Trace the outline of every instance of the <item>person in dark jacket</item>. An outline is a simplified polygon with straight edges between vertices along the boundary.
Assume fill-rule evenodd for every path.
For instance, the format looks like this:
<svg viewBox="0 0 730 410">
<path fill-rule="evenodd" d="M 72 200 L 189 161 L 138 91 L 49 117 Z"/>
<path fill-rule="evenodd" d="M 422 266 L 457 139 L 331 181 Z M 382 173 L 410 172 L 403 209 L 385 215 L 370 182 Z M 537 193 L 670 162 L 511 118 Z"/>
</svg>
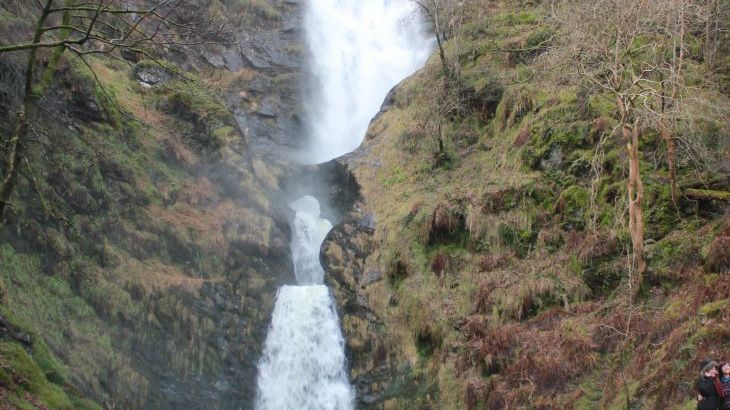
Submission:
<svg viewBox="0 0 730 410">
<path fill-rule="evenodd" d="M 730 362 L 725 362 L 719 366 L 720 372 L 720 383 L 724 394 L 722 410 L 730 410 Z"/>
<path fill-rule="evenodd" d="M 703 362 L 700 373 L 700 376 L 696 384 L 699 395 L 698 400 L 697 410 L 719 410 L 722 403 L 722 396 L 724 396 L 717 377 L 718 375 L 717 362 L 713 361 Z"/>
</svg>

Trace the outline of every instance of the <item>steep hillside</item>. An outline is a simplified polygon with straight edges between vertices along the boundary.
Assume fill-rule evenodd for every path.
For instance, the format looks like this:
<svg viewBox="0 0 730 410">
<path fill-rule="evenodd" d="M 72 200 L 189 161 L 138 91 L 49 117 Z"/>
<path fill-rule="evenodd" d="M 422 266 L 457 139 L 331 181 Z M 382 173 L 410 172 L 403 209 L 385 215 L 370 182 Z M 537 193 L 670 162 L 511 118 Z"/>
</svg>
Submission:
<svg viewBox="0 0 730 410">
<path fill-rule="evenodd" d="M 730 188 L 730 131 L 727 127 L 727 43 L 722 41 L 713 67 L 704 60 L 699 32 L 688 49 L 684 70 L 719 114 L 703 116 L 694 111 L 698 122 L 682 134 L 702 148 L 702 156 L 682 145 L 677 152 L 678 180 L 683 196 L 673 205 L 665 145 L 656 131 L 647 125 L 640 134 L 641 177 L 644 185 L 644 251 L 647 267 L 642 278 L 631 267 L 632 244 L 627 223 L 627 181 L 629 163 L 614 98 L 606 91 L 569 79 L 571 60 L 555 64 L 564 27 L 554 18 L 556 10 L 541 2 L 473 1 L 453 19 L 444 49 L 451 73 L 446 72 L 437 52 L 425 68 L 394 89 L 373 123 L 361 148 L 338 161 L 349 169 L 362 196 L 341 224 L 331 232 L 321 253 L 341 311 L 354 380 L 361 408 L 412 409 L 586 408 L 695 408 L 694 384 L 699 362 L 707 357 L 730 359 L 730 281 L 728 192 Z"/>
<path fill-rule="evenodd" d="M 272 154 L 277 143 L 294 147 L 296 140 L 283 141 L 278 135 L 298 135 L 296 99 L 299 65 L 298 6 L 291 2 L 184 2 L 175 13 L 199 13 L 223 28 L 219 38 L 154 51 L 158 61 L 133 53 L 90 56 L 88 65 L 66 52 L 50 87 L 38 104 L 41 114 L 31 119 L 32 139 L 27 142 L 19 181 L 0 232 L 0 409 L 175 408 L 247 408 L 254 395 L 255 368 L 278 286 L 291 278 L 287 213 L 276 206 L 280 195 L 279 179 L 290 165 Z M 4 145 L 15 123 L 26 52 L 4 54 L 0 60 L 0 113 Z M 39 11 L 22 1 L 0 5 L 0 35 L 3 45 L 26 41 Z M 46 65 L 52 57 L 49 52 L 40 56 Z"/>
</svg>

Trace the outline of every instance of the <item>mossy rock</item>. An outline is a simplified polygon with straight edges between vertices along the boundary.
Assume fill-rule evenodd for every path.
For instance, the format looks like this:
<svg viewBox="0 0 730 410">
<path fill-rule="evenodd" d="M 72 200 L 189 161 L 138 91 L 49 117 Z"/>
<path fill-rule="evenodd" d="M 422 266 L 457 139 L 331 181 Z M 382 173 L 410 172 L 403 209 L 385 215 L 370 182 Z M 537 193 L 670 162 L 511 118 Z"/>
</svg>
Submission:
<svg viewBox="0 0 730 410">
<path fill-rule="evenodd" d="M 594 298 L 606 295 L 617 288 L 625 274 L 624 270 L 621 266 L 608 262 L 594 262 L 583 265 L 581 271 L 581 277 L 584 283 L 589 287 Z"/>
<path fill-rule="evenodd" d="M 577 186 L 571 186 L 562 192 L 556 204 L 555 211 L 559 216 L 564 228 L 573 229 L 582 229 L 585 225 L 586 215 L 589 205 L 589 193 L 587 189 Z"/>
<path fill-rule="evenodd" d="M 695 239 L 689 236 L 681 235 L 673 235 L 660 240 L 655 244 L 647 248 L 646 257 L 649 267 L 649 274 L 647 279 L 656 284 L 663 282 L 674 282 L 681 279 L 683 268 L 700 263 L 702 259 L 699 247 Z"/>
<path fill-rule="evenodd" d="M 40 402 L 53 409 L 70 410 L 74 409 L 66 393 L 58 386 L 49 381 L 41 368 L 27 352 L 19 342 L 0 342 L 0 360 L 3 364 L 4 370 L 2 378 L 10 382 L 10 386 L 16 391 L 19 401 L 26 396 L 21 392 L 27 392 Z"/>
<path fill-rule="evenodd" d="M 522 161 L 531 169 L 549 171 L 561 170 L 569 168 L 570 163 L 564 159 L 575 150 L 589 145 L 590 129 L 588 123 L 553 124 L 546 122 L 538 127 L 534 127 L 531 131 L 530 143 L 525 148 L 522 153 Z"/>
</svg>

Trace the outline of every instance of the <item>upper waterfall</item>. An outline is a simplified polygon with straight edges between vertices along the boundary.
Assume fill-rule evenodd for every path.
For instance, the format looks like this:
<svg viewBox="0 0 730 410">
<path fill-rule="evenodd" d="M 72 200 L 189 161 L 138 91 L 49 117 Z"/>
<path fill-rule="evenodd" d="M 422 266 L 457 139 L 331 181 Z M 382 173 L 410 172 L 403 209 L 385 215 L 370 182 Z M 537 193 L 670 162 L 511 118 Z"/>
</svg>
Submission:
<svg viewBox="0 0 730 410">
<path fill-rule="evenodd" d="M 304 162 L 321 163 L 348 153 L 359 146 L 367 130 L 370 120 L 378 110 L 389 90 L 394 86 L 423 65 L 432 52 L 432 42 L 423 26 L 413 2 L 408 0 L 308 0 L 305 23 L 310 55 L 310 67 L 313 85 L 307 120 L 311 137 L 310 144 L 303 156 Z"/>
</svg>

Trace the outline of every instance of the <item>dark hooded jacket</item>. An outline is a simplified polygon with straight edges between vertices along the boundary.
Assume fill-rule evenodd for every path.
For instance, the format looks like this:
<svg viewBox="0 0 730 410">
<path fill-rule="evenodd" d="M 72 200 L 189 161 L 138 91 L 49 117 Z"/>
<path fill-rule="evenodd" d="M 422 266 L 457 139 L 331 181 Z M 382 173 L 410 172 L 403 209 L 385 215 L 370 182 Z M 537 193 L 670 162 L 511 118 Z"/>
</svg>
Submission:
<svg viewBox="0 0 730 410">
<path fill-rule="evenodd" d="M 722 403 L 721 397 L 716 384 L 716 379 L 709 377 L 703 376 L 698 379 L 696 386 L 699 393 L 703 398 L 698 403 L 697 410 L 719 410 Z"/>
</svg>

